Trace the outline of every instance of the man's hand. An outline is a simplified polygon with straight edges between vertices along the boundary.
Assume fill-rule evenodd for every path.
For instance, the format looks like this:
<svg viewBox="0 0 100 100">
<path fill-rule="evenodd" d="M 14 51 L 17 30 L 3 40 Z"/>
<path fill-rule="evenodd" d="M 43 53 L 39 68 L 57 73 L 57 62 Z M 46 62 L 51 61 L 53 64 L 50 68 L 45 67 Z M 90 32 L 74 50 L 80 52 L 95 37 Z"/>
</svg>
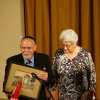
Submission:
<svg viewBox="0 0 100 100">
<path fill-rule="evenodd" d="M 49 80 L 48 79 L 48 73 L 44 71 L 42 72 L 38 75 L 39 78 L 45 81 Z"/>
</svg>

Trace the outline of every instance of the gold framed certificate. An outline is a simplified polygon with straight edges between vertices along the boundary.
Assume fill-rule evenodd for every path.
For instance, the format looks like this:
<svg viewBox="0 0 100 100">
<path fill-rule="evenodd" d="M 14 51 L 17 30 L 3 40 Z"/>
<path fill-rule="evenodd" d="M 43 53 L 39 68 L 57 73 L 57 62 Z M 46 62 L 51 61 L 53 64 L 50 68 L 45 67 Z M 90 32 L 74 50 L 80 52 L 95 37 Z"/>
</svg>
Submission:
<svg viewBox="0 0 100 100">
<path fill-rule="evenodd" d="M 16 64 L 12 63 L 10 67 L 7 80 L 5 86 L 5 92 L 9 93 L 13 93 L 12 92 L 15 88 L 19 82 L 22 82 L 22 89 L 21 87 L 20 95 L 30 98 L 38 99 L 39 94 L 40 92 L 41 86 L 41 82 L 38 81 L 40 80 L 35 79 L 37 78 L 32 77 L 31 73 L 35 73 L 37 75 L 41 73 L 43 71 L 36 69 L 32 68 L 32 67 L 21 65 Z"/>
</svg>

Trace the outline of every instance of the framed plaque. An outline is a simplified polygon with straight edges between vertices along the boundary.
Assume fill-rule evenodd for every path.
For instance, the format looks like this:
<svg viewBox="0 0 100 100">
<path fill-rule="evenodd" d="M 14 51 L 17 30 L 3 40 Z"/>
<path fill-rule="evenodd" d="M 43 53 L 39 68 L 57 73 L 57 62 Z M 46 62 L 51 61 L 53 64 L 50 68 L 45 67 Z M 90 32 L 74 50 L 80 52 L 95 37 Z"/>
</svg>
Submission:
<svg viewBox="0 0 100 100">
<path fill-rule="evenodd" d="M 5 87 L 5 92 L 9 93 L 13 93 L 12 92 L 15 88 L 19 82 L 22 82 L 22 87 L 20 93 L 20 95 L 30 98 L 38 99 L 39 93 L 40 93 L 41 85 L 41 84 L 36 78 L 32 77 L 31 73 L 35 73 L 37 75 L 41 73 L 43 71 L 35 69 L 31 67 L 27 66 L 20 65 L 12 63 L 9 70 L 8 76 Z"/>
</svg>

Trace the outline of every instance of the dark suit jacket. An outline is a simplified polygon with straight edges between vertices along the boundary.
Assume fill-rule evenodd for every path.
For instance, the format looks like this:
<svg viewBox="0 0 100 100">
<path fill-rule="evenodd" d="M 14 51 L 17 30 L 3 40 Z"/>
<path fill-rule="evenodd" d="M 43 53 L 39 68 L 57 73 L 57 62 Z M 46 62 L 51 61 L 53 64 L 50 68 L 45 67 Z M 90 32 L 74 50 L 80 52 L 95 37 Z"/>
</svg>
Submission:
<svg viewBox="0 0 100 100">
<path fill-rule="evenodd" d="M 49 81 L 45 83 L 49 86 L 51 86 L 56 82 L 54 80 L 54 76 L 52 70 L 51 69 L 51 65 L 48 55 L 40 53 L 35 53 L 34 56 L 34 68 L 38 69 L 43 70 L 43 67 L 45 67 L 47 72 L 48 72 L 48 77 L 49 75 L 48 80 Z M 3 91 L 6 92 L 4 90 L 5 84 L 7 80 L 8 73 L 7 73 L 11 63 L 20 64 L 20 65 L 24 65 L 24 60 L 22 54 L 18 54 L 18 55 L 13 56 L 9 58 L 8 58 L 6 63 L 7 63 L 5 70 L 5 76 L 3 86 Z M 40 92 L 39 99 L 37 100 L 46 100 L 46 95 L 44 86 L 43 84 Z M 30 100 L 32 99 L 22 97 L 21 95 L 19 98 L 19 100 Z"/>
</svg>

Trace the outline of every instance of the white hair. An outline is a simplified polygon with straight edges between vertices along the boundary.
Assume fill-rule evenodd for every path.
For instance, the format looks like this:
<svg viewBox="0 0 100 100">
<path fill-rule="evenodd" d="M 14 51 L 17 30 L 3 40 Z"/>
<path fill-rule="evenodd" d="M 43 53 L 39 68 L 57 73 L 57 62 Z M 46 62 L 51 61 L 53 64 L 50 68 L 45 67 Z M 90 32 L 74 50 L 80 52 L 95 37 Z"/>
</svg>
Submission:
<svg viewBox="0 0 100 100">
<path fill-rule="evenodd" d="M 70 29 L 65 29 L 67 30 L 62 31 L 59 37 L 60 41 L 65 41 L 75 43 L 77 43 L 78 39 L 78 35 L 77 34 L 74 30 Z"/>
</svg>

